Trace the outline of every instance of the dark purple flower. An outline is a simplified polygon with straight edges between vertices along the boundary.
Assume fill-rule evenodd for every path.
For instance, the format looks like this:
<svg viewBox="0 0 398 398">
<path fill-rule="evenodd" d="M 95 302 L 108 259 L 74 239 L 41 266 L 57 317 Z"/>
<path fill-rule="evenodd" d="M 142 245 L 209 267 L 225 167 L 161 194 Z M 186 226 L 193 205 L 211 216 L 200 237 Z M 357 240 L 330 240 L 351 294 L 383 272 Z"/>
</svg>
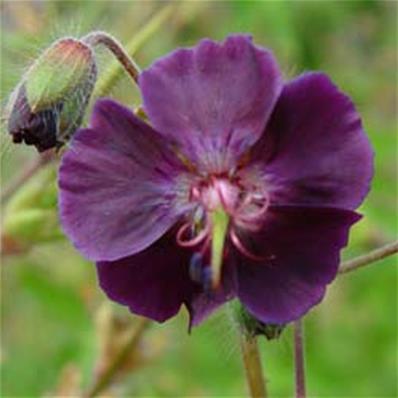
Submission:
<svg viewBox="0 0 398 398">
<path fill-rule="evenodd" d="M 328 77 L 320 73 L 307 73 L 289 82 L 283 83 L 277 63 L 270 52 L 253 44 L 247 36 L 232 36 L 220 44 L 205 39 L 192 49 L 180 49 L 159 60 L 141 74 L 139 80 L 144 106 L 152 127 L 137 118 L 131 111 L 114 101 L 105 99 L 96 103 L 89 128 L 78 131 L 69 150 L 64 156 L 59 177 L 61 218 L 65 231 L 77 248 L 86 256 L 97 263 L 100 284 L 110 298 L 128 306 L 132 312 L 162 321 L 175 315 L 183 302 L 191 313 L 191 323 L 195 325 L 219 305 L 235 297 L 260 321 L 266 323 L 286 323 L 301 316 L 322 299 L 326 286 L 336 276 L 340 251 L 347 243 L 349 227 L 361 217 L 354 212 L 368 192 L 372 173 L 372 151 L 353 103 L 332 84 Z"/>
</svg>

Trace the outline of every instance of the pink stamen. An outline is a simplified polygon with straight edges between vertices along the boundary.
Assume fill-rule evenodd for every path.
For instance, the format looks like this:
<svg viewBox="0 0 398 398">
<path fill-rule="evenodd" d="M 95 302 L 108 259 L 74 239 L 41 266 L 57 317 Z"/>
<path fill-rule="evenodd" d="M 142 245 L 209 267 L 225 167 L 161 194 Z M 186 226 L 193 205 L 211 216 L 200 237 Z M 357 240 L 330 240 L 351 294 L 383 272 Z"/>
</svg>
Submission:
<svg viewBox="0 0 398 398">
<path fill-rule="evenodd" d="M 190 223 L 186 223 L 181 226 L 177 232 L 176 237 L 177 244 L 181 246 L 182 247 L 192 247 L 197 245 L 203 241 L 205 239 L 209 232 L 209 228 L 206 224 L 206 227 L 200 231 L 198 235 L 190 239 L 185 240 L 184 238 L 184 234 L 189 230 L 187 229 L 192 229 L 192 224 Z"/>
<path fill-rule="evenodd" d="M 253 219 L 261 217 L 267 210 L 268 208 L 268 201 L 264 201 L 255 211 L 253 211 L 245 216 L 241 217 L 244 219 L 252 220 Z"/>
<path fill-rule="evenodd" d="M 246 248 L 244 246 L 234 230 L 232 229 L 231 229 L 229 234 L 232 242 L 239 251 L 245 256 L 254 261 L 262 261 L 266 259 L 268 257 L 260 256 L 256 255 L 252 253 Z"/>
<path fill-rule="evenodd" d="M 268 209 L 269 203 L 268 197 L 265 193 L 261 200 L 261 201 L 253 197 L 253 195 L 248 195 L 242 202 L 238 208 L 235 212 L 235 224 L 244 228 L 251 231 L 256 231 L 261 226 L 264 216 Z M 249 205 L 252 208 L 248 209 Z"/>
</svg>

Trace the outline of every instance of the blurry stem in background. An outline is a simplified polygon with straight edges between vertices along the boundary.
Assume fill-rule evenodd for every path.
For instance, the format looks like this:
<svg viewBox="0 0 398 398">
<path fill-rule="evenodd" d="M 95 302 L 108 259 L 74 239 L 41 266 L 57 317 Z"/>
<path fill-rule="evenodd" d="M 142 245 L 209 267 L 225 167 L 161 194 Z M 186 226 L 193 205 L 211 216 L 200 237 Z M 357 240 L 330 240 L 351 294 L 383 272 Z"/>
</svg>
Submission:
<svg viewBox="0 0 398 398">
<path fill-rule="evenodd" d="M 48 151 L 39 155 L 31 162 L 26 165 L 26 166 L 16 178 L 11 180 L 9 184 L 1 188 L 1 203 L 4 204 L 18 189 L 34 175 L 44 166 L 56 158 L 52 151 Z"/>
<path fill-rule="evenodd" d="M 143 45 L 162 25 L 165 22 L 170 18 L 175 8 L 174 4 L 169 4 L 163 8 L 158 12 L 144 25 L 142 29 L 138 31 L 126 45 L 125 50 L 129 57 L 132 57 Z M 106 95 L 117 82 L 121 75 L 121 68 L 119 63 L 114 62 L 104 73 L 100 80 L 97 82 L 94 93 L 94 97 L 102 96 Z"/>
<path fill-rule="evenodd" d="M 121 347 L 119 352 L 112 361 L 103 375 L 95 381 L 94 385 L 84 394 L 84 398 L 90 398 L 94 397 L 98 395 L 111 385 L 114 377 L 118 372 L 118 371 L 123 365 L 129 356 L 137 347 L 145 331 L 152 321 L 146 318 L 138 318 L 137 326 L 131 331 L 131 335 L 129 337 L 126 341 L 125 345 Z"/>
<path fill-rule="evenodd" d="M 266 398 L 267 394 L 265 382 L 263 374 L 259 350 L 258 346 L 257 337 L 251 335 L 247 333 L 242 332 L 240 338 L 242 354 L 246 377 L 251 397 L 254 398 Z"/>
<path fill-rule="evenodd" d="M 295 386 L 296 398 L 306 398 L 305 377 L 305 371 L 304 352 L 303 341 L 302 320 L 300 319 L 294 322 L 294 351 L 295 373 Z"/>
<path fill-rule="evenodd" d="M 123 47 L 114 37 L 109 34 L 105 32 L 99 31 L 94 31 L 82 38 L 82 41 L 92 47 L 96 46 L 101 45 L 105 46 L 108 50 L 112 52 L 127 72 L 136 83 L 138 83 L 138 77 L 140 72 L 139 68 L 134 61 L 126 52 Z"/>
<path fill-rule="evenodd" d="M 382 259 L 386 257 L 398 253 L 398 241 L 394 242 L 386 245 L 382 247 L 363 255 L 348 261 L 342 262 L 340 265 L 338 273 L 342 274 L 353 271 L 359 268 L 377 261 Z"/>
</svg>

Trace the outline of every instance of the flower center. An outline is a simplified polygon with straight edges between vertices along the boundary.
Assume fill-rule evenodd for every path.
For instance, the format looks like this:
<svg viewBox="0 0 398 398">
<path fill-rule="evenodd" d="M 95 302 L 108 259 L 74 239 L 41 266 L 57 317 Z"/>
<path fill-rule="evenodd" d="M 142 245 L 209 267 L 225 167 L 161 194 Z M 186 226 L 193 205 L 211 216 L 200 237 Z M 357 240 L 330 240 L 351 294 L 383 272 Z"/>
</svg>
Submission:
<svg viewBox="0 0 398 398">
<path fill-rule="evenodd" d="M 218 287 L 221 276 L 221 270 L 227 238 L 243 255 L 257 262 L 264 259 L 252 253 L 242 244 L 237 231 L 242 230 L 255 231 L 260 228 L 269 204 L 269 196 L 263 186 L 257 185 L 238 177 L 230 177 L 226 175 L 214 175 L 206 178 L 202 178 L 194 182 L 191 187 L 189 198 L 195 209 L 190 220 L 181 226 L 177 233 L 177 241 L 180 246 L 187 247 L 193 247 L 197 250 L 192 258 L 192 263 L 190 269 L 195 269 L 190 273 L 193 280 L 198 281 L 198 275 L 202 275 L 205 280 L 201 281 L 205 287 L 210 285 L 214 288 Z"/>
<path fill-rule="evenodd" d="M 225 176 L 212 176 L 207 179 L 198 182 L 191 187 L 190 200 L 197 203 L 201 214 L 207 214 L 221 208 L 231 217 L 232 224 L 243 229 L 254 231 L 260 228 L 264 216 L 269 205 L 269 196 L 265 189 L 262 185 L 255 185 L 238 177 L 233 178 L 229 178 Z"/>
</svg>

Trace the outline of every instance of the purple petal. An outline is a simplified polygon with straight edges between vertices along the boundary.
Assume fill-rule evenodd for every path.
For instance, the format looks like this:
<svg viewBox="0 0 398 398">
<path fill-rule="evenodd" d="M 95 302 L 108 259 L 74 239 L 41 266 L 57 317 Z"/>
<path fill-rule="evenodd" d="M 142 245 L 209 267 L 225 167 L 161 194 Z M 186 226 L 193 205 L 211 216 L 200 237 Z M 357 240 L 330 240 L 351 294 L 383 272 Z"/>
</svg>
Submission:
<svg viewBox="0 0 398 398">
<path fill-rule="evenodd" d="M 229 36 L 221 45 L 208 39 L 203 40 L 193 49 L 180 49 L 156 62 L 140 75 L 139 82 L 142 92 L 144 107 L 155 128 L 160 132 L 176 141 L 186 156 L 197 165 L 207 171 L 220 172 L 235 166 L 238 157 L 260 137 L 281 89 L 282 81 L 277 63 L 270 52 L 253 45 L 249 36 Z"/>
<path fill-rule="evenodd" d="M 137 254 L 112 262 L 97 262 L 98 277 L 100 285 L 110 299 L 127 306 L 134 313 L 162 322 L 177 314 L 182 303 L 186 305 L 190 313 L 190 328 L 197 325 L 222 304 L 233 297 L 235 285 L 232 285 L 234 273 L 226 273 L 219 290 L 215 293 L 203 291 L 202 286 L 190 279 L 188 267 L 192 252 L 186 249 L 182 249 L 176 245 L 174 232 L 169 232 L 147 249 Z"/>
<path fill-rule="evenodd" d="M 176 205 L 176 182 L 183 169 L 172 153 L 164 139 L 148 126 L 137 118 L 126 108 L 110 100 L 101 100 L 96 103 L 91 122 L 91 129 L 79 130 L 74 139 L 72 145 L 63 158 L 59 174 L 61 222 L 66 233 L 78 249 L 91 260 L 100 261 L 110 261 L 130 255 L 143 250 L 159 238 L 178 220 L 183 208 Z"/>
<path fill-rule="evenodd" d="M 264 257 L 263 262 L 255 262 L 241 256 L 241 260 L 238 269 L 238 296 L 245 306 L 261 321 L 271 323 L 286 323 L 300 317 L 321 300 L 324 294 L 326 285 L 333 280 L 337 272 L 339 261 L 339 252 L 347 244 L 349 228 L 352 224 L 359 220 L 360 216 L 352 211 L 329 208 L 314 208 L 279 206 L 271 206 L 262 230 L 256 234 L 245 235 L 241 232 L 239 236 L 246 247 L 256 254 Z"/>
<path fill-rule="evenodd" d="M 187 307 L 190 314 L 190 322 L 189 329 L 199 324 L 211 314 L 219 307 L 226 302 L 232 299 L 236 296 L 237 287 L 236 274 L 236 266 L 232 261 L 228 261 L 223 266 L 222 279 L 220 285 L 216 291 L 203 291 L 203 289 L 195 289 L 186 304 Z"/>
<path fill-rule="evenodd" d="M 133 313 L 144 316 L 160 322 L 167 320 L 178 312 L 181 305 L 192 293 L 198 287 L 189 279 L 188 270 L 188 264 L 191 253 L 187 250 L 182 250 L 176 246 L 173 234 L 169 233 L 145 250 L 135 255 L 112 262 L 101 262 L 97 263 L 98 276 L 100 285 L 109 298 L 129 307 Z"/>
<path fill-rule="evenodd" d="M 265 170 L 269 184 L 273 188 L 272 196 L 274 204 L 285 204 L 327 206 L 355 209 L 363 200 L 369 189 L 373 171 L 373 153 L 369 142 L 363 130 L 360 117 L 349 97 L 340 92 L 325 74 L 318 73 L 309 73 L 296 78 L 285 86 L 276 105 L 265 134 L 254 150 L 256 156 L 268 162 Z"/>
</svg>

